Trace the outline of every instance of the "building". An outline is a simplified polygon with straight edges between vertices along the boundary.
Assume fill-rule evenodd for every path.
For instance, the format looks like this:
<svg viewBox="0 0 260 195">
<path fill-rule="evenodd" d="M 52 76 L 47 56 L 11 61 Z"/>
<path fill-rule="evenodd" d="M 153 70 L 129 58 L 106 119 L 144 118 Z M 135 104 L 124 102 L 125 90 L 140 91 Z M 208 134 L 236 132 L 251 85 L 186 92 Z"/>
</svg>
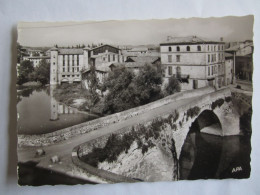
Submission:
<svg viewBox="0 0 260 195">
<path fill-rule="evenodd" d="M 253 67 L 253 53 L 254 49 L 253 42 L 251 41 L 243 41 L 245 42 L 241 42 L 231 43 L 229 45 L 230 47 L 226 49 L 226 53 L 227 52 L 233 55 L 234 55 L 235 67 L 235 74 L 237 79 L 249 81 L 251 82 L 252 81 Z"/>
<path fill-rule="evenodd" d="M 233 74 L 234 70 L 233 71 L 234 67 L 234 62 L 233 55 L 228 53 L 225 53 L 225 85 L 227 85 L 234 84 L 235 82 Z"/>
<path fill-rule="evenodd" d="M 50 54 L 51 61 L 50 74 L 50 84 L 54 85 L 59 84 L 66 82 L 66 83 L 81 82 L 83 78 L 86 87 L 88 88 L 87 79 L 90 72 L 90 65 L 95 66 L 97 76 L 101 83 L 108 73 L 110 64 L 118 62 L 123 62 L 125 59 L 121 52 L 119 48 L 109 45 L 103 45 L 92 49 L 88 48 L 70 48 L 66 49 L 62 48 L 52 48 Z"/>
<path fill-rule="evenodd" d="M 25 56 L 24 55 L 23 60 L 28 60 L 32 62 L 34 68 L 38 67 L 41 61 L 42 60 L 46 60 L 47 63 L 50 63 L 50 56 L 44 56 L 41 54 L 38 56 L 32 56 L 32 54 L 29 56 Z"/>
<path fill-rule="evenodd" d="M 148 54 L 149 50 L 148 52 L 148 48 L 144 47 L 137 47 L 139 48 L 134 48 L 127 50 L 126 51 L 126 55 L 131 56 L 138 56 Z"/>
<path fill-rule="evenodd" d="M 225 84 L 224 77 L 225 67 L 224 42 L 220 41 L 211 41 L 205 40 L 195 36 L 188 37 L 174 37 L 168 38 L 166 42 L 160 44 L 161 59 L 161 63 L 164 68 L 165 78 L 165 82 L 172 76 L 177 77 L 182 83 L 182 90 L 187 90 L 199 88 L 207 86 L 221 87 Z"/>
</svg>

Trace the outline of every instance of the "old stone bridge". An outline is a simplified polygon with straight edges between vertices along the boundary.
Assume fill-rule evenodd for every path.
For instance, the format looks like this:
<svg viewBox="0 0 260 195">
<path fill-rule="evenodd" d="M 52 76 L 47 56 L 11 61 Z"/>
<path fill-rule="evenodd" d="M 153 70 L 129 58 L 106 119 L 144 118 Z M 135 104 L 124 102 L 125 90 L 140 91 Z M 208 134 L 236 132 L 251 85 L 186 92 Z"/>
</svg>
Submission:
<svg viewBox="0 0 260 195">
<path fill-rule="evenodd" d="M 191 91 L 187 91 L 172 95 L 152 103 L 91 121 L 51 133 L 42 135 L 34 135 L 30 136 L 22 135 L 18 135 L 18 161 L 24 163 L 30 161 L 36 162 L 37 166 L 59 172 L 74 177 L 97 183 L 109 183 L 126 181 L 129 182 L 135 182 L 135 175 L 112 172 L 93 167 L 81 161 L 80 158 L 92 151 L 93 147 L 100 148 L 104 147 L 110 135 L 115 134 L 121 136 L 134 131 L 140 131 L 140 127 L 144 127 L 140 136 L 147 136 L 145 132 L 148 131 L 155 121 L 160 121 L 160 125 L 158 128 L 159 136 L 156 138 L 150 137 L 156 147 L 171 159 L 173 157 L 178 160 L 185 140 L 188 133 L 194 129 L 198 129 L 202 132 L 222 136 L 235 135 L 239 135 L 239 118 L 236 110 L 232 104 L 231 97 L 231 92 L 229 88 L 226 88 L 215 91 L 215 89 L 208 87 Z M 41 156 L 34 155 L 37 149 L 43 149 L 46 154 Z M 56 155 L 60 158 L 58 162 L 51 162 L 50 159 Z M 177 164 L 173 162 L 173 169 Z M 140 179 L 146 180 L 144 176 Z"/>
</svg>

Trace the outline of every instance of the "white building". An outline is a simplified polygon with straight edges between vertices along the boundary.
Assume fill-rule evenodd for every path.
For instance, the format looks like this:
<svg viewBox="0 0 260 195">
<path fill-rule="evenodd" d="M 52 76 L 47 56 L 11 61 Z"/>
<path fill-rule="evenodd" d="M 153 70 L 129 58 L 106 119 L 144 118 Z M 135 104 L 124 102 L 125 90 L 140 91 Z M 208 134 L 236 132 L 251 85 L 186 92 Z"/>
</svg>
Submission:
<svg viewBox="0 0 260 195">
<path fill-rule="evenodd" d="M 34 68 L 38 67 L 41 61 L 42 60 L 46 60 L 47 63 L 50 63 L 50 56 L 44 56 L 40 54 L 39 56 L 32 56 L 32 54 L 29 56 L 23 56 L 23 60 L 28 60 L 32 62 Z"/>
<path fill-rule="evenodd" d="M 165 72 L 165 77 L 166 83 L 169 77 L 174 75 L 182 81 L 182 90 L 187 90 L 199 88 L 207 86 L 211 86 L 220 87 L 225 84 L 224 79 L 225 67 L 224 42 L 211 41 L 207 41 L 202 39 L 195 36 L 188 37 L 181 37 L 168 39 L 167 42 L 160 44 L 161 60 L 162 66 L 164 66 Z"/>
<path fill-rule="evenodd" d="M 95 66 L 97 78 L 102 82 L 108 73 L 109 67 L 112 63 L 119 62 L 123 62 L 126 58 L 121 54 L 121 50 L 119 48 L 109 45 L 103 45 L 92 49 L 86 48 L 83 49 L 79 48 L 66 49 L 58 48 L 52 48 L 51 51 L 50 84 L 60 84 L 64 82 L 72 83 L 77 82 L 84 80 L 87 88 L 88 86 L 87 78 L 89 74 L 91 65 Z"/>
<path fill-rule="evenodd" d="M 234 69 L 233 71 L 234 64 L 233 55 L 231 54 L 226 53 L 225 56 L 225 85 L 233 84 L 234 82 L 233 73 Z"/>
</svg>

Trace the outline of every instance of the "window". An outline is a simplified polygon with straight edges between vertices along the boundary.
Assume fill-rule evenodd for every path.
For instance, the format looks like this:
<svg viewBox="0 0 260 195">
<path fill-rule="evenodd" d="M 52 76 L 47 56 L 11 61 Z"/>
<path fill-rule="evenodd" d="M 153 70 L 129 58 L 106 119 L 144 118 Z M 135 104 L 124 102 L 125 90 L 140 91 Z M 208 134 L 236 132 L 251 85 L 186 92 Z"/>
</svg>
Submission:
<svg viewBox="0 0 260 195">
<path fill-rule="evenodd" d="M 211 61 L 212 63 L 214 59 L 213 58 L 213 53 L 211 56 Z"/>
<path fill-rule="evenodd" d="M 168 62 L 172 62 L 172 55 L 168 55 Z"/>
<path fill-rule="evenodd" d="M 180 47 L 178 45 L 176 49 L 178 51 L 180 51 Z"/>
<path fill-rule="evenodd" d="M 115 61 L 115 55 L 113 55 L 113 61 Z"/>
<path fill-rule="evenodd" d="M 187 46 L 186 50 L 189 51 L 190 51 L 190 46 Z"/>
<path fill-rule="evenodd" d="M 208 44 L 208 52 L 210 50 L 210 46 Z"/>
<path fill-rule="evenodd" d="M 214 46 L 214 51 L 216 51 L 216 46 Z"/>
<path fill-rule="evenodd" d="M 77 65 L 79 65 L 79 55 L 77 55 Z"/>
<path fill-rule="evenodd" d="M 65 77 L 65 75 L 62 75 L 62 77 Z"/>
<path fill-rule="evenodd" d="M 168 47 L 168 51 L 171 52 L 172 50 L 172 48 L 170 47 Z"/>
<path fill-rule="evenodd" d="M 74 55 L 72 55 L 72 66 L 74 66 Z"/>
<path fill-rule="evenodd" d="M 63 66 L 65 66 L 65 55 L 63 55 Z"/>
<path fill-rule="evenodd" d="M 108 55 L 108 62 L 110 62 L 110 55 Z"/>
<path fill-rule="evenodd" d="M 55 65 L 55 62 L 53 62 L 53 65 Z"/>
<path fill-rule="evenodd" d="M 218 50 L 220 50 L 220 45 L 218 45 Z"/>
<path fill-rule="evenodd" d="M 211 75 L 213 75 L 213 66 L 211 66 Z"/>
<path fill-rule="evenodd" d="M 177 66 L 176 71 L 176 76 L 177 78 L 181 78 L 181 67 L 179 66 Z"/>
<path fill-rule="evenodd" d="M 208 53 L 208 62 L 210 62 L 210 55 Z"/>
<path fill-rule="evenodd" d="M 168 66 L 168 75 L 172 75 L 172 67 L 170 66 Z"/>
<path fill-rule="evenodd" d="M 180 62 L 180 55 L 176 55 L 176 62 Z"/>
<path fill-rule="evenodd" d="M 201 46 L 197 46 L 197 50 L 200 51 L 201 51 Z"/>
<path fill-rule="evenodd" d="M 107 60 L 105 59 L 107 58 L 103 57 L 103 61 Z"/>
<path fill-rule="evenodd" d="M 208 76 L 210 76 L 210 67 L 208 67 Z"/>
<path fill-rule="evenodd" d="M 63 68 L 63 72 L 65 72 L 65 68 Z"/>
<path fill-rule="evenodd" d="M 79 72 L 79 67 L 77 67 L 77 71 Z"/>
</svg>

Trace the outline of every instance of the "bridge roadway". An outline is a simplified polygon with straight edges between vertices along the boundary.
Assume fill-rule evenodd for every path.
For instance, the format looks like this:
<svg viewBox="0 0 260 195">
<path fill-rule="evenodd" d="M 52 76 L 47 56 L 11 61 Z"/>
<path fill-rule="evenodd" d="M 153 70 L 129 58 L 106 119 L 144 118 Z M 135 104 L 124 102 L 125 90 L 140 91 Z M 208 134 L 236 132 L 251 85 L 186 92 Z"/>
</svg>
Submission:
<svg viewBox="0 0 260 195">
<path fill-rule="evenodd" d="M 193 97 L 175 101 L 149 111 L 127 119 L 121 122 L 115 123 L 82 135 L 79 135 L 52 145 L 40 147 L 28 147 L 30 146 L 22 147 L 17 149 L 18 157 L 18 162 L 24 163 L 29 161 L 34 162 L 38 162 L 37 167 L 39 167 L 47 169 L 61 173 L 77 178 L 84 179 L 88 181 L 100 183 L 105 183 L 107 182 L 95 176 L 83 174 L 79 170 L 72 162 L 71 157 L 72 149 L 77 146 L 83 143 L 97 138 L 104 135 L 113 133 L 122 128 L 136 124 L 143 122 L 141 121 L 151 120 L 155 117 L 171 112 L 181 106 L 188 104 L 196 99 L 200 98 L 202 95 L 199 96 Z M 43 148 L 46 153 L 43 157 L 35 157 L 36 150 L 39 148 Z M 60 163 L 52 163 L 50 159 L 53 155 L 57 155 L 61 159 Z"/>
</svg>

